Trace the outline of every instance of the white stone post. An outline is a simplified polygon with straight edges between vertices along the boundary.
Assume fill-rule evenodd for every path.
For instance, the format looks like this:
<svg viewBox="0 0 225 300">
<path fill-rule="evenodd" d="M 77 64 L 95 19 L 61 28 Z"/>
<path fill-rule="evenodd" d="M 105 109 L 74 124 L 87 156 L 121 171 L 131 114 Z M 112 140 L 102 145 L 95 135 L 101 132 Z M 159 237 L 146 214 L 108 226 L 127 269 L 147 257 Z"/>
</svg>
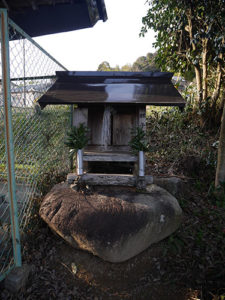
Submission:
<svg viewBox="0 0 225 300">
<path fill-rule="evenodd" d="M 83 175 L 83 149 L 79 149 L 77 152 L 77 166 L 76 164 L 77 175 Z"/>
<path fill-rule="evenodd" d="M 141 177 L 145 176 L 145 156 L 143 151 L 139 151 L 139 176 Z"/>
</svg>

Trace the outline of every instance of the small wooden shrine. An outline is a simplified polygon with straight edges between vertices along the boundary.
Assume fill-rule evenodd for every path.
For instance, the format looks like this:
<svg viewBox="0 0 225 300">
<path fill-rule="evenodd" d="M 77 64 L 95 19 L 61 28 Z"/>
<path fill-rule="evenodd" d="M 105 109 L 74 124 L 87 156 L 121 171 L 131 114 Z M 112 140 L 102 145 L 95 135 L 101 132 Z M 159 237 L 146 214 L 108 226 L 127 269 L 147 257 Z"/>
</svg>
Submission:
<svg viewBox="0 0 225 300">
<path fill-rule="evenodd" d="M 73 104 L 73 125 L 77 127 L 80 123 L 84 123 L 90 130 L 90 138 L 88 146 L 84 150 L 83 160 L 88 164 L 87 169 L 93 172 L 91 167 L 97 164 L 99 170 L 103 173 L 113 173 L 109 165 L 118 164 L 123 171 L 122 163 L 126 164 L 131 171 L 130 165 L 135 165 L 138 159 L 131 152 L 128 144 L 131 138 L 131 129 L 140 126 L 145 130 L 146 112 L 146 105 L 169 106 L 177 106 L 183 109 L 185 102 L 171 81 L 173 73 L 157 72 L 73 72 L 65 71 L 61 72 L 57 72 L 57 79 L 55 83 L 38 101 L 42 108 L 49 104 L 59 105 L 66 104 Z"/>
</svg>

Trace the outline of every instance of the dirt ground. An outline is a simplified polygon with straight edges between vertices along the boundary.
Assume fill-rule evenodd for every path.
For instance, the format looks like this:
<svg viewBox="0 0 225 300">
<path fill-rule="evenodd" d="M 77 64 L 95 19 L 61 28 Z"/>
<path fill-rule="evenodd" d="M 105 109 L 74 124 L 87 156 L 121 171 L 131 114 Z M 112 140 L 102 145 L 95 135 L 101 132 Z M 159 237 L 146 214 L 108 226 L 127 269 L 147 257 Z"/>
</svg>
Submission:
<svg viewBox="0 0 225 300">
<path fill-rule="evenodd" d="M 59 251 L 59 255 L 61 260 L 61 272 L 65 266 L 70 267 L 74 261 L 77 266 L 77 271 L 76 275 L 70 274 L 67 273 L 66 278 L 68 284 L 71 284 L 71 277 L 82 282 L 86 285 L 92 287 L 94 299 L 169 299 L 196 299 L 197 291 L 191 291 L 190 289 L 182 287 L 178 290 L 173 288 L 172 280 L 169 282 L 161 282 L 161 279 L 164 272 L 163 267 L 163 263 L 160 258 L 163 251 L 163 243 L 153 246 L 139 255 L 124 263 L 114 264 L 102 261 L 102 260 L 87 253 L 80 251 L 71 251 L 72 249 L 63 243 Z"/>
<path fill-rule="evenodd" d="M 25 243 L 25 254 L 24 261 L 32 266 L 31 276 L 26 287 L 16 295 L 12 295 L 2 287 L 0 294 L 2 299 L 91 299 L 95 300 L 106 299 L 150 299 L 175 300 L 198 299 L 199 291 L 189 288 L 184 282 L 179 285 L 173 283 L 173 275 L 169 276 L 166 280 L 162 279 L 165 272 L 166 256 L 163 255 L 164 246 L 164 242 L 158 243 L 137 256 L 123 263 L 114 264 L 106 262 L 88 252 L 76 250 L 66 243 L 59 237 L 55 235 L 43 224 L 43 227 L 40 231 L 37 237 L 32 236 L 30 240 Z"/>
<path fill-rule="evenodd" d="M 90 253 L 72 248 L 61 238 L 54 234 L 40 218 L 38 214 L 38 201 L 23 245 L 23 261 L 32 267 L 31 274 L 27 286 L 16 295 L 10 294 L 1 282 L 0 299 L 77 299 L 105 300 L 109 299 L 166 300 L 192 300 L 196 299 L 207 300 L 211 299 L 222 300 L 225 293 L 225 271 L 224 267 L 225 259 L 225 232 L 224 207 L 218 207 L 211 203 L 204 194 L 205 193 L 189 192 L 187 199 L 178 199 L 184 213 L 184 217 L 181 227 L 174 234 L 149 248 L 135 257 L 125 262 L 115 264 L 104 261 Z"/>
</svg>

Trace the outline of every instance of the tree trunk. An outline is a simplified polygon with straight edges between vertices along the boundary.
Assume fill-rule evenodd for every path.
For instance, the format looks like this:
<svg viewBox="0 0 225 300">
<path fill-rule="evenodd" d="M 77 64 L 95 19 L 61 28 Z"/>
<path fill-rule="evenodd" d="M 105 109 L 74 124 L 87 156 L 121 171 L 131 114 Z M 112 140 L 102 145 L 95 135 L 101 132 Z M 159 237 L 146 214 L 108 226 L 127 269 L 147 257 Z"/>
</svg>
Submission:
<svg viewBox="0 0 225 300">
<path fill-rule="evenodd" d="M 208 78 L 207 61 L 207 55 L 208 39 L 204 39 L 202 42 L 203 49 L 202 54 L 202 65 L 203 73 L 202 77 L 203 85 L 202 83 L 203 91 L 203 101 L 206 101 L 208 94 L 208 86 L 207 82 Z"/>
<path fill-rule="evenodd" d="M 200 66 L 198 65 L 199 66 L 194 66 L 195 72 L 196 81 L 197 85 L 197 99 L 199 107 L 201 107 L 202 99 L 202 79 Z"/>
<path fill-rule="evenodd" d="M 200 65 L 195 63 L 194 66 L 196 80 L 197 86 L 197 99 L 199 107 L 201 107 L 202 99 L 202 77 Z M 187 8 L 186 14 L 188 22 L 188 28 L 189 36 L 191 44 L 192 50 L 194 51 L 196 50 L 196 46 L 194 42 L 193 41 L 193 35 L 192 18 L 192 9 L 191 6 L 188 10 Z"/>
<path fill-rule="evenodd" d="M 216 121 L 216 126 L 220 126 L 220 124 L 222 117 L 223 112 L 223 108 L 225 104 L 225 83 L 223 88 L 222 84 L 221 87 L 221 100 L 219 106 L 219 107 L 216 111 L 215 119 Z"/>
<path fill-rule="evenodd" d="M 220 61 L 218 61 L 217 65 L 217 69 L 215 83 L 214 91 L 212 96 L 212 100 L 211 111 L 214 112 L 216 111 L 216 107 L 218 98 L 219 98 L 220 94 L 222 79 L 222 66 Z M 223 59 L 223 55 L 221 52 L 218 56 L 218 57 L 221 61 Z M 223 45 L 224 43 L 224 37 L 223 39 Z"/>
<path fill-rule="evenodd" d="M 225 105 L 223 109 L 223 114 L 222 116 L 220 134 L 219 145 L 217 162 L 216 177 L 215 182 L 215 186 L 218 187 L 223 183 L 225 182 Z"/>
<path fill-rule="evenodd" d="M 218 98 L 219 98 L 221 86 L 222 80 L 222 72 L 221 63 L 219 62 L 218 61 L 217 68 L 215 83 L 215 87 L 214 90 L 212 97 L 212 110 L 215 111 L 216 106 Z M 218 57 L 222 57 L 222 55 L 221 55 Z"/>
<path fill-rule="evenodd" d="M 211 102 L 210 113 L 211 117 L 210 120 L 212 124 L 217 122 L 218 119 L 217 118 L 219 113 L 221 116 L 221 111 L 223 111 L 223 104 L 218 110 L 217 105 L 217 103 L 220 96 L 222 80 L 222 70 L 221 65 L 222 64 L 218 63 L 217 70 L 216 74 L 214 91 L 212 95 Z M 225 102 L 223 98 L 221 102 Z"/>
</svg>

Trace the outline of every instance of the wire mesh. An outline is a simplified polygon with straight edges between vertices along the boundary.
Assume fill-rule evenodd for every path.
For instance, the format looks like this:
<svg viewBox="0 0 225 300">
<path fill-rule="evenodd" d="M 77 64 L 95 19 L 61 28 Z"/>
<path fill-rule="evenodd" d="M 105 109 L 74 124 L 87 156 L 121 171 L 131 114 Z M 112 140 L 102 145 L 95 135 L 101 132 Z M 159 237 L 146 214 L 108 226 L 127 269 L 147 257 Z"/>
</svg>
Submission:
<svg viewBox="0 0 225 300">
<path fill-rule="evenodd" d="M 48 106 L 42 111 L 36 101 L 49 89 L 56 79 L 55 72 L 66 69 L 49 55 L 29 37 L 15 24 L 9 19 L 9 39 L 11 98 L 12 126 L 14 141 L 15 168 L 16 186 L 16 194 L 18 209 L 20 231 L 25 231 L 29 220 L 32 204 L 32 199 L 40 194 L 41 190 L 40 188 L 46 176 L 51 177 L 69 170 L 69 158 L 68 151 L 64 146 L 64 140 L 66 132 L 70 126 L 70 106 Z M 9 212 L 9 205 L 7 181 L 7 166 L 4 135 L 4 115 L 3 104 L 2 85 L 1 83 L 0 100 L 0 280 L 14 264 L 11 236 L 11 230 Z M 2 75 L 0 72 L 0 79 Z"/>
</svg>

